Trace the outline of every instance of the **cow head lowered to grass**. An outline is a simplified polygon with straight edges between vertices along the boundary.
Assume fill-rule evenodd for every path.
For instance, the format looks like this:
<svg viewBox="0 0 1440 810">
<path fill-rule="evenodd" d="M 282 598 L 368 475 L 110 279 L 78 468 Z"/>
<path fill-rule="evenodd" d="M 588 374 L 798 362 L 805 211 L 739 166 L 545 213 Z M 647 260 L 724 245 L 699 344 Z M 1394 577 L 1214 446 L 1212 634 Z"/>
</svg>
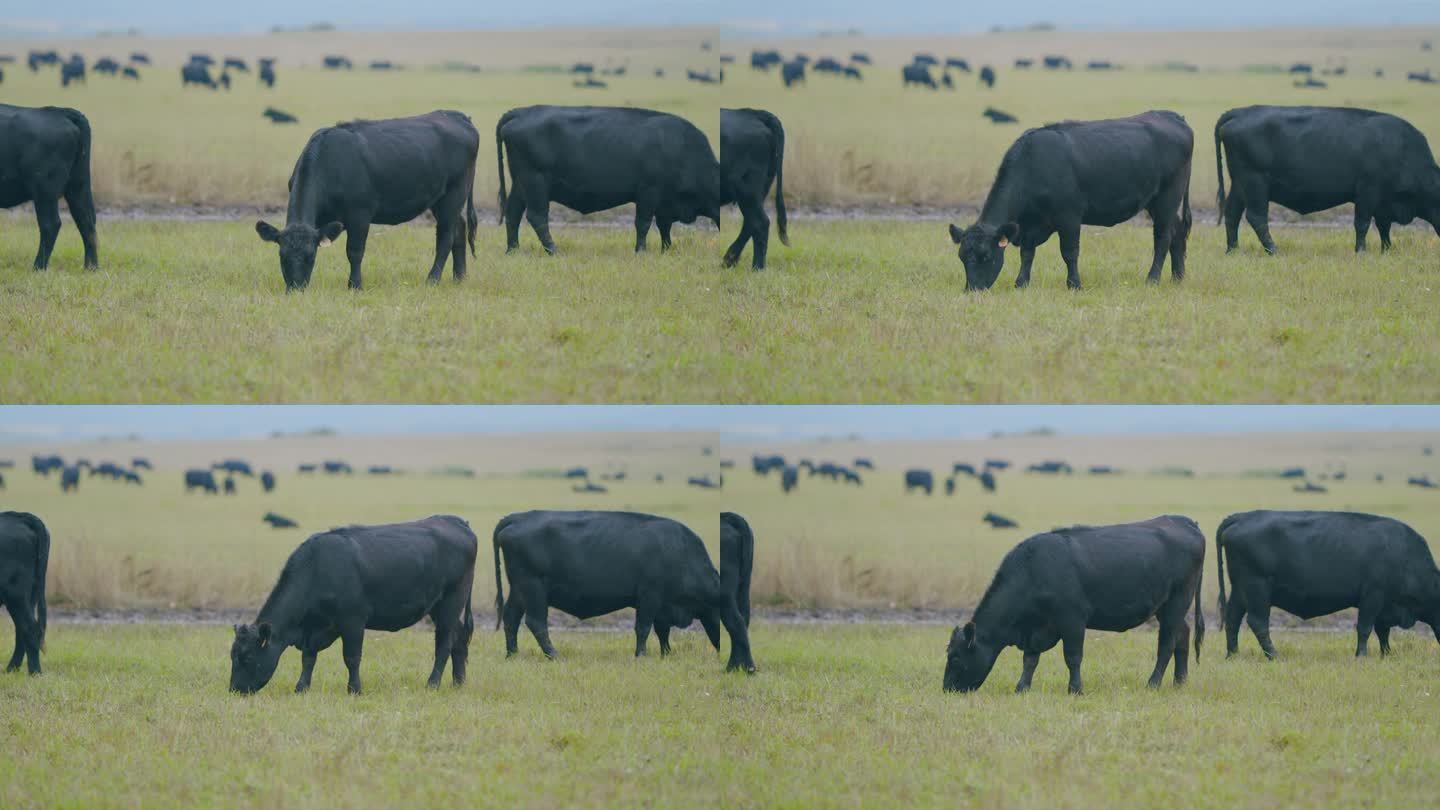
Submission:
<svg viewBox="0 0 1440 810">
<path fill-rule="evenodd" d="M 303 289 L 307 286 L 313 272 L 317 249 L 331 245 L 344 229 L 341 222 L 331 222 L 319 228 L 300 223 L 288 225 L 281 231 L 263 220 L 256 223 L 256 230 L 262 240 L 278 244 L 281 270 L 287 290 Z"/>
<path fill-rule="evenodd" d="M 273 676 L 286 645 L 279 643 L 272 638 L 272 627 L 267 621 L 255 624 L 235 624 L 235 636 L 231 650 L 231 665 L 230 690 L 240 694 L 253 694 L 264 688 Z"/>
<path fill-rule="evenodd" d="M 944 673 L 943 690 L 949 692 L 968 692 L 977 689 L 985 682 L 1003 646 L 991 644 L 977 637 L 975 623 L 971 620 L 962 627 L 954 627 L 947 649 L 947 660 Z"/>
<path fill-rule="evenodd" d="M 959 246 L 958 254 L 965 268 L 967 291 L 988 289 L 993 285 L 1003 269 L 1004 251 L 1015 239 L 1018 233 L 1018 224 L 1008 223 L 997 227 L 977 222 L 969 228 L 962 229 L 953 224 L 948 227 L 952 241 Z"/>
</svg>

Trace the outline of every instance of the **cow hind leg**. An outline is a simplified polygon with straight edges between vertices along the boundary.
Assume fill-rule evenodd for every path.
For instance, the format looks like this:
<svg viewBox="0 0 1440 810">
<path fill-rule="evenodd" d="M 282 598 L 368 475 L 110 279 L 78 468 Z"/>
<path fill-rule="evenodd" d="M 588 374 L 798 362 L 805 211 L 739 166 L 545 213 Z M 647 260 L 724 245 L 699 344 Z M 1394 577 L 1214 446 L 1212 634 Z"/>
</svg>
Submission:
<svg viewBox="0 0 1440 810">
<path fill-rule="evenodd" d="M 1224 218 L 1226 241 L 1226 253 L 1233 252 L 1238 246 L 1239 226 L 1245 211 L 1245 201 L 1242 193 L 1232 193 L 1226 200 L 1224 211 Z"/>
<path fill-rule="evenodd" d="M 1069 673 L 1068 692 L 1075 695 L 1083 694 L 1083 685 L 1081 675 L 1081 666 L 1083 661 L 1084 639 L 1084 628 L 1070 630 L 1062 637 L 1063 653 Z"/>
<path fill-rule="evenodd" d="M 525 623 L 546 657 L 553 660 L 557 658 L 558 654 L 551 642 L 548 632 L 548 600 L 543 584 L 536 582 L 526 582 L 521 585 L 521 597 L 525 612 Z M 512 600 L 515 595 L 512 589 Z"/>
<path fill-rule="evenodd" d="M 1164 262 L 1170 248 L 1174 228 L 1168 217 L 1162 215 L 1157 217 L 1152 211 L 1153 225 L 1152 231 L 1153 241 L 1153 251 L 1152 264 L 1147 275 L 1147 283 L 1158 283 L 1161 279 Z"/>
<path fill-rule="evenodd" d="M 510 600 L 505 603 L 502 615 L 505 636 L 506 652 L 507 658 L 516 654 L 518 650 L 518 630 L 525 613 L 524 603 L 512 593 Z"/>
<path fill-rule="evenodd" d="M 453 230 L 453 237 L 451 253 L 452 278 L 458 282 L 465 278 L 467 271 L 466 236 L 466 228 L 463 210 L 457 214 L 456 224 Z"/>
<path fill-rule="evenodd" d="M 1081 230 L 1079 222 L 1069 224 L 1059 229 L 1060 250 L 1067 269 L 1067 287 L 1073 290 L 1078 290 L 1082 288 L 1078 267 Z"/>
<path fill-rule="evenodd" d="M 34 270 L 46 270 L 61 226 L 61 222 L 57 200 L 53 197 L 37 195 L 34 199 L 34 206 L 40 234 L 40 243 L 34 263 Z"/>
<path fill-rule="evenodd" d="M 656 217 L 656 226 L 661 238 L 662 254 L 668 251 L 672 245 L 671 236 L 672 220 Z"/>
<path fill-rule="evenodd" d="M 342 643 L 343 658 L 348 672 L 347 691 L 351 694 L 357 695 L 361 693 L 360 666 L 363 650 L 364 626 L 343 629 L 340 635 Z"/>
<path fill-rule="evenodd" d="M 19 669 L 29 650 L 32 617 L 28 616 L 21 606 L 28 602 L 22 599 L 8 599 L 5 603 L 6 608 L 14 623 L 15 635 L 15 645 L 13 653 L 6 667 L 5 672 L 13 672 Z"/>
<path fill-rule="evenodd" d="M 96 231 L 96 213 L 92 194 L 88 187 L 73 188 L 66 191 L 65 197 L 67 205 L 76 226 L 80 233 L 84 247 L 84 268 L 89 269 L 98 269 L 98 241 Z"/>
<path fill-rule="evenodd" d="M 1373 213 L 1374 207 L 1365 196 L 1361 196 L 1355 201 L 1353 215 L 1353 225 L 1355 233 L 1355 253 L 1366 252 L 1367 248 L 1366 244 Z"/>
<path fill-rule="evenodd" d="M 520 224 L 526 213 L 526 206 L 525 197 L 517 191 L 511 194 L 507 199 L 504 212 L 504 220 L 506 231 L 506 252 L 510 253 L 518 248 Z"/>
<path fill-rule="evenodd" d="M 1379 644 L 1382 658 L 1389 655 L 1391 651 L 1389 640 L 1391 627 L 1385 625 L 1376 625 L 1375 631 Z"/>
<path fill-rule="evenodd" d="M 642 196 L 635 202 L 634 226 L 636 235 L 635 252 L 644 252 L 647 248 L 647 241 L 648 233 L 655 216 L 656 202 L 648 196 Z"/>
<path fill-rule="evenodd" d="M 441 280 L 446 261 L 454 248 L 456 219 L 452 212 L 438 207 L 432 211 L 436 221 L 435 246 L 435 257 L 427 278 L 428 283 L 437 284 Z"/>
<path fill-rule="evenodd" d="M 654 624 L 660 608 L 660 600 L 650 596 L 641 596 L 636 607 L 634 631 L 636 638 L 635 657 L 642 657 L 647 655 L 646 647 L 649 635 Z"/>
<path fill-rule="evenodd" d="M 1363 593 L 1358 607 L 1356 628 L 1357 638 L 1355 656 L 1360 657 L 1368 657 L 1368 641 L 1383 603 L 1383 596 L 1374 592 Z"/>
<path fill-rule="evenodd" d="M 1178 634 L 1173 618 L 1166 616 L 1161 616 L 1157 642 L 1156 664 L 1146 685 L 1153 689 L 1161 685 L 1170 660 L 1174 655 Z"/>
<path fill-rule="evenodd" d="M 1385 219 L 1377 217 L 1375 223 L 1380 240 L 1382 253 L 1387 252 L 1391 247 L 1391 222 Z"/>
<path fill-rule="evenodd" d="M 345 223 L 346 237 L 346 252 L 350 267 L 350 273 L 348 283 L 349 289 L 356 290 L 362 289 L 363 284 L 361 268 L 368 239 L 369 221 L 354 221 Z"/>
<path fill-rule="evenodd" d="M 430 615 L 434 624 L 434 660 L 431 673 L 427 680 L 427 688 L 437 688 L 440 684 L 447 664 L 454 646 L 455 636 L 455 618 L 450 612 L 442 613 L 438 611 Z"/>
<path fill-rule="evenodd" d="M 1179 621 L 1174 652 L 1174 682 L 1177 686 L 1183 684 L 1188 678 L 1189 647 L 1192 631 L 1190 626 L 1182 616 Z"/>
<path fill-rule="evenodd" d="M 727 666 L 727 671 L 741 669 L 750 674 L 756 673 L 756 669 L 751 652 L 748 631 L 732 601 L 727 599 L 725 603 L 719 607 L 719 616 L 731 641 L 731 652 Z"/>
<path fill-rule="evenodd" d="M 727 268 L 734 266 L 738 261 L 741 254 L 752 235 L 752 222 L 742 206 L 742 223 L 736 238 L 725 252 L 722 259 L 722 265 Z M 756 269 L 761 269 L 757 264 Z"/>
<path fill-rule="evenodd" d="M 1268 214 L 1269 200 L 1268 189 L 1262 179 L 1254 178 L 1246 181 L 1244 194 L 1245 200 L 1245 216 L 1266 252 L 1273 255 L 1278 250 L 1271 235 L 1268 225 Z"/>
<path fill-rule="evenodd" d="M 1226 658 L 1235 655 L 1238 650 L 1238 644 L 1241 624 L 1244 620 L 1246 612 L 1245 604 L 1241 594 L 1237 591 L 1226 604 L 1223 619 L 1224 629 L 1226 637 Z"/>
<path fill-rule="evenodd" d="M 654 630 L 659 644 L 662 657 L 668 656 L 671 652 L 671 648 L 669 640 L 670 626 L 662 622 L 655 623 Z"/>
<path fill-rule="evenodd" d="M 699 617 L 700 621 L 709 641 L 717 652 L 720 650 L 721 640 L 721 636 L 720 631 L 721 623 L 717 614 L 713 613 L 702 613 Z M 746 624 L 748 629 L 748 620 Z"/>
<path fill-rule="evenodd" d="M 1246 613 L 1246 620 L 1267 659 L 1275 660 L 1278 654 L 1271 640 L 1269 629 L 1270 597 L 1268 585 L 1262 582 L 1248 583 L 1245 589 Z"/>
<path fill-rule="evenodd" d="M 548 187 L 543 178 L 536 178 L 527 182 L 523 190 L 526 218 L 547 254 L 556 255 L 557 249 L 549 229 L 548 214 L 550 200 Z"/>
</svg>

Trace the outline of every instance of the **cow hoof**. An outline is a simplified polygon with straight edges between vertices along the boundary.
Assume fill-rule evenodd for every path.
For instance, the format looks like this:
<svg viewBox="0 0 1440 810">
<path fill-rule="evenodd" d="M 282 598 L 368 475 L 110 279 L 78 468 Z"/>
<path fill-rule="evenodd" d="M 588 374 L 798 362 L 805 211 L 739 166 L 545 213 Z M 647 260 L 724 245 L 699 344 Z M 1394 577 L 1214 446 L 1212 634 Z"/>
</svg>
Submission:
<svg viewBox="0 0 1440 810">
<path fill-rule="evenodd" d="M 727 254 L 722 257 L 722 267 L 727 268 L 733 267 L 738 262 L 738 255 Z"/>
</svg>

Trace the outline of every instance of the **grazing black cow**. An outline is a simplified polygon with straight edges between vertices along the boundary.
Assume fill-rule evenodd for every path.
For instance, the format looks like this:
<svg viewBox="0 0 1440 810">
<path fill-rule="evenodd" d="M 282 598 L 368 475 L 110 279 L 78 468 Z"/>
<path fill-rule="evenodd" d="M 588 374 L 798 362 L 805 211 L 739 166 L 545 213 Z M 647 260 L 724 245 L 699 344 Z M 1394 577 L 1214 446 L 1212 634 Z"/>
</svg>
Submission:
<svg viewBox="0 0 1440 810">
<path fill-rule="evenodd" d="M 298 118 L 291 114 L 273 107 L 268 107 L 262 112 L 262 117 L 266 117 L 273 123 L 277 124 L 294 123 L 298 123 Z"/>
<path fill-rule="evenodd" d="M 317 464 L 301 464 L 297 466 L 297 474 L 313 474 L 317 468 Z"/>
<path fill-rule="evenodd" d="M 1313 70 L 1313 66 L 1308 63 L 1296 63 L 1289 67 L 1289 73 L 1294 74 L 1310 74 Z"/>
<path fill-rule="evenodd" d="M 686 526 L 667 518 L 628 512 L 568 511 L 533 511 L 508 515 L 496 524 L 493 536 L 497 611 L 504 624 L 507 656 L 516 654 L 518 629 L 522 617 L 546 657 L 558 656 L 548 634 L 547 610 L 552 606 L 583 620 L 629 607 L 635 608 L 636 657 L 644 655 L 652 626 L 660 638 L 662 655 L 668 651 L 668 627 L 685 627 L 698 617 L 718 648 L 718 624 L 723 624 L 732 642 L 727 670 L 755 671 L 746 625 L 736 603 L 736 590 L 727 591 L 700 538 Z M 502 555 L 511 591 L 509 602 L 504 601 L 501 574 Z"/>
<path fill-rule="evenodd" d="M 1014 67 L 1017 69 L 1028 69 L 1033 66 L 1035 60 L 1027 58 L 1019 58 L 1014 61 Z"/>
<path fill-rule="evenodd" d="M 328 55 L 323 57 L 322 64 L 325 69 L 336 70 L 342 69 L 347 70 L 353 69 L 353 63 L 347 57 L 335 55 Z"/>
<path fill-rule="evenodd" d="M 1294 467 L 1284 469 L 1279 473 L 1279 477 L 1283 479 L 1302 479 L 1306 477 L 1306 470 L 1302 467 Z"/>
<path fill-rule="evenodd" d="M 184 480 L 185 490 L 187 494 L 196 489 L 201 489 L 209 494 L 219 494 L 219 488 L 211 470 L 191 469 L 184 472 Z"/>
<path fill-rule="evenodd" d="M 970 73 L 971 69 L 967 60 L 953 57 L 947 57 L 944 62 L 944 67 L 947 71 L 952 68 L 964 73 Z"/>
<path fill-rule="evenodd" d="M 287 291 L 306 288 L 313 272 L 317 248 L 329 245 L 343 231 L 347 233 L 346 252 L 350 264 L 349 289 L 362 289 L 361 265 L 371 224 L 393 225 L 411 221 L 428 210 L 436 220 L 436 252 L 427 281 L 438 284 L 448 256 L 453 256 L 452 274 L 457 282 L 465 277 L 465 247 L 467 239 L 473 256 L 477 223 L 472 194 L 479 135 L 468 116 L 451 110 L 438 110 L 421 116 L 370 121 L 359 120 L 317 130 L 310 138 L 294 168 L 289 182 L 290 200 L 283 231 L 262 220 L 255 224 L 261 240 L 278 244 L 281 270 Z"/>
<path fill-rule="evenodd" d="M 328 460 L 323 463 L 323 469 L 325 473 L 333 475 L 349 475 L 353 474 L 353 469 L 347 462 L 332 460 Z"/>
<path fill-rule="evenodd" d="M 851 55 L 850 60 L 855 63 L 869 65 L 873 63 L 867 52 L 853 52 Z"/>
<path fill-rule="evenodd" d="M 226 72 L 222 72 L 218 80 L 219 85 L 228 92 L 231 88 L 232 83 L 228 71 Z"/>
<path fill-rule="evenodd" d="M 687 70 L 687 78 L 692 81 L 709 84 L 716 84 L 723 83 L 724 73 L 723 68 L 719 71 L 719 77 L 712 76 L 708 70 L 704 71 Z"/>
<path fill-rule="evenodd" d="M 1087 63 L 1086 69 L 1094 71 L 1103 71 L 1115 69 L 1115 67 L 1113 63 L 1107 60 L 1092 60 Z"/>
<path fill-rule="evenodd" d="M 844 66 L 837 60 L 832 57 L 825 56 L 816 61 L 812 68 L 815 72 L 826 73 L 839 74 L 843 72 Z"/>
<path fill-rule="evenodd" d="M 189 55 L 188 63 L 195 64 L 201 64 L 207 66 L 216 64 L 216 60 L 208 54 L 196 52 Z"/>
<path fill-rule="evenodd" d="M 844 77 L 863 81 L 863 77 L 861 71 L 857 67 L 850 65 L 845 67 L 843 73 Z"/>
<path fill-rule="evenodd" d="M 723 487 L 724 474 L 721 474 L 717 480 L 713 480 L 708 476 L 694 476 L 687 478 L 687 484 L 698 488 L 709 489 L 719 489 Z"/>
<path fill-rule="evenodd" d="M 579 478 L 581 479 L 588 478 L 588 472 L 587 468 L 581 467 L 574 467 L 565 471 L 564 475 L 566 478 L 573 479 Z"/>
<path fill-rule="evenodd" d="M 753 50 L 751 54 L 750 64 L 753 69 L 768 71 L 773 65 L 782 64 L 783 59 L 779 52 L 773 50 L 765 51 Z"/>
<path fill-rule="evenodd" d="M 1440 574 L 1425 539 L 1409 526 L 1391 518 L 1351 512 L 1257 510 L 1229 515 L 1216 530 L 1220 610 L 1226 635 L 1228 657 L 1237 651 L 1241 619 L 1245 619 L 1268 659 L 1278 656 L 1269 634 L 1269 611 L 1274 606 L 1305 620 L 1349 608 L 1358 608 L 1356 656 L 1366 656 L 1372 628 L 1378 637 L 1382 656 L 1389 653 L 1389 631 L 1394 625 L 1409 629 L 1417 619 L 1428 623 L 1440 642 Z M 1224 571 L 1228 560 L 1233 598 L 1227 602 Z"/>
<path fill-rule="evenodd" d="M 1429 489 L 1440 488 L 1440 484 L 1436 484 L 1429 479 L 1426 474 L 1421 476 L 1412 476 L 1407 479 L 1407 485 L 1416 486 L 1416 487 Z"/>
<path fill-rule="evenodd" d="M 912 84 L 926 86 L 933 90 L 938 89 L 936 84 L 925 65 L 916 63 L 902 67 L 902 87 L 908 87 Z"/>
<path fill-rule="evenodd" d="M 267 469 L 260 474 L 260 483 L 264 492 L 270 492 L 274 490 L 276 482 L 274 474 Z"/>
<path fill-rule="evenodd" d="M 985 492 L 996 492 L 996 479 L 990 470 L 986 469 L 981 472 L 978 476 L 979 481 Z"/>
<path fill-rule="evenodd" d="M 986 469 L 1004 470 L 1009 468 L 1012 464 L 1008 460 L 994 459 L 987 459 L 984 465 Z"/>
<path fill-rule="evenodd" d="M 1073 66 L 1072 62 L 1066 57 L 1062 56 L 1048 55 L 1043 57 L 1043 65 L 1046 69 L 1057 70 L 1071 70 Z"/>
<path fill-rule="evenodd" d="M 768 111 L 743 107 L 742 109 L 721 109 L 721 204 L 736 204 L 742 212 L 742 226 L 736 239 L 725 252 L 722 262 L 725 267 L 733 267 L 748 242 L 753 239 L 752 269 L 763 269 L 767 258 L 770 221 L 763 206 L 773 181 L 775 189 L 776 226 L 781 243 L 789 246 L 783 190 L 784 129 L 779 119 Z"/>
<path fill-rule="evenodd" d="M 1081 667 L 1086 629 L 1125 632 L 1155 617 L 1159 624 L 1156 664 L 1147 685 L 1160 686 L 1170 659 L 1175 658 L 1174 681 L 1178 686 L 1187 679 L 1191 629 L 1186 622 L 1186 611 L 1194 604 L 1194 651 L 1198 660 L 1205 629 L 1200 600 L 1206 541 L 1195 521 L 1183 516 L 1161 516 L 1147 521 L 1109 526 L 1060 528 L 1027 538 L 1005 556 L 971 620 L 951 633 L 943 684 L 945 691 L 971 692 L 982 685 L 1004 647 L 1018 646 L 1024 654 L 1023 670 L 1015 691 L 1028 691 L 1041 654 L 1062 641 L 1071 694 L 1082 693 Z"/>
<path fill-rule="evenodd" d="M 607 82 L 587 76 L 584 80 L 573 82 L 573 86 L 577 88 L 584 88 L 603 89 L 608 88 Z"/>
<path fill-rule="evenodd" d="M 78 492 L 78 488 L 80 480 L 79 472 L 80 468 L 78 466 L 68 466 L 64 468 L 61 473 L 60 485 L 62 492 Z"/>
<path fill-rule="evenodd" d="M 247 64 L 242 58 L 230 56 L 223 59 L 223 68 L 226 70 L 233 69 L 238 72 L 249 73 L 249 68 Z"/>
<path fill-rule="evenodd" d="M 204 86 L 214 90 L 219 88 L 210 74 L 207 65 L 194 62 L 181 66 L 182 88 L 194 84 Z"/>
<path fill-rule="evenodd" d="M 953 475 L 946 478 L 944 484 L 944 494 L 947 496 L 953 496 L 956 488 L 956 481 Z"/>
<path fill-rule="evenodd" d="M 96 73 L 114 76 L 118 74 L 121 68 L 119 62 L 109 57 L 102 57 L 93 64 L 92 68 Z"/>
<path fill-rule="evenodd" d="M 912 59 L 912 64 L 926 66 L 928 66 L 940 64 L 939 60 L 932 54 L 927 52 L 917 52 Z"/>
<path fill-rule="evenodd" d="M 948 90 L 954 90 L 954 83 L 948 71 L 943 73 L 941 79 L 941 85 Z"/>
<path fill-rule="evenodd" d="M 797 83 L 805 83 L 805 62 L 798 60 L 794 60 L 782 64 L 781 69 L 781 77 L 783 85 L 788 88 Z"/>
<path fill-rule="evenodd" d="M 237 625 L 231 651 L 230 691 L 253 695 L 269 682 L 284 651 L 293 645 L 302 651 L 302 670 L 295 692 L 308 690 L 317 656 L 338 638 L 342 643 L 350 694 L 361 693 L 360 664 L 365 630 L 399 631 L 412 626 L 428 616 L 435 626 L 435 662 L 426 685 L 438 688 L 448 660 L 452 665 L 452 679 L 457 686 L 464 683 L 469 642 L 474 630 L 471 597 L 478 540 L 464 519 L 451 515 L 436 515 L 421 520 L 387 525 L 343 527 L 312 535 L 289 556 L 276 585 L 253 623 Z"/>
<path fill-rule="evenodd" d="M 594 493 L 599 494 L 608 493 L 608 488 L 602 485 L 587 481 L 582 485 L 576 485 L 572 487 L 572 491 L 579 493 Z"/>
<path fill-rule="evenodd" d="M 1254 106 L 1229 110 L 1218 119 L 1214 130 L 1219 188 L 1217 199 L 1226 227 L 1227 251 L 1237 248 L 1239 222 L 1243 213 L 1268 254 L 1277 250 L 1268 228 L 1268 207 L 1272 201 L 1304 215 L 1353 202 L 1356 252 L 1364 251 L 1372 218 L 1380 235 L 1382 252 L 1390 248 L 1390 228 L 1393 223 L 1406 224 L 1420 216 L 1440 234 L 1440 173 L 1425 136 L 1407 121 L 1388 114 L 1355 108 Z M 1228 201 L 1225 195 L 1223 158 L 1228 157 L 1232 189 Z"/>
<path fill-rule="evenodd" d="M 223 486 L 224 494 L 229 495 L 234 495 L 237 491 L 235 482 L 232 476 L 228 476 L 224 479 Z"/>
<path fill-rule="evenodd" d="M 791 492 L 798 484 L 798 468 L 794 466 L 786 465 L 781 468 L 781 480 L 782 492 L 787 493 Z"/>
<path fill-rule="evenodd" d="M 1414 81 L 1420 83 L 1437 83 L 1437 79 L 1431 75 L 1429 68 L 1424 71 L 1418 72 L 1407 72 L 1407 81 Z"/>
<path fill-rule="evenodd" d="M 273 88 L 276 80 L 276 76 L 274 68 L 274 59 L 261 59 L 259 63 L 258 80 L 269 88 Z"/>
<path fill-rule="evenodd" d="M 7 609 L 15 626 L 15 647 L 5 672 L 16 672 L 24 659 L 30 675 L 41 674 L 40 654 L 44 646 L 47 624 L 46 586 L 50 541 L 48 529 L 38 517 L 27 512 L 8 511 L 0 513 L 0 605 Z"/>
<path fill-rule="evenodd" d="M 592 63 L 584 62 L 577 62 L 572 65 L 569 72 L 572 74 L 592 74 L 594 71 L 594 67 Z"/>
<path fill-rule="evenodd" d="M 1192 221 L 1188 195 L 1194 134 L 1181 115 L 1167 111 L 1151 111 L 1127 118 L 1086 122 L 1068 121 L 1026 131 L 1007 151 L 977 223 L 963 230 L 952 224 L 949 230 L 966 270 L 966 290 L 992 287 L 1003 267 L 1005 248 L 1014 243 L 1021 248 L 1021 266 L 1014 285 L 1027 286 L 1036 248 L 1058 231 L 1061 254 L 1067 266 L 1067 287 L 1081 288 L 1078 263 L 1081 225 L 1113 226 L 1146 210 L 1153 220 L 1154 254 L 1147 281 L 1157 283 L 1168 251 L 1174 281 L 1183 279 L 1186 244 Z"/>
<path fill-rule="evenodd" d="M 122 71 L 122 77 L 128 79 L 139 81 L 140 77 L 138 70 L 131 66 L 125 66 Z"/>
<path fill-rule="evenodd" d="M 987 523 L 993 528 L 1018 528 L 1019 524 L 1008 518 L 993 512 L 987 512 L 981 520 Z"/>
<path fill-rule="evenodd" d="M 1050 460 L 1028 465 L 1026 473 L 1052 474 L 1064 474 L 1068 475 L 1073 473 L 1073 468 L 1068 463 L 1061 461 Z"/>
<path fill-rule="evenodd" d="M 33 202 L 40 233 L 40 243 L 33 266 L 37 271 L 46 269 L 61 227 L 59 200 L 64 198 L 84 245 L 84 268 L 91 269 L 98 267 L 95 205 L 91 185 L 91 132 L 88 119 L 76 110 L 58 107 L 31 108 L 0 104 L 0 208 L 10 208 L 28 202 Z"/>
<path fill-rule="evenodd" d="M 56 455 L 45 456 L 41 455 L 32 455 L 32 469 L 35 474 L 44 477 L 48 477 L 49 473 L 53 471 L 63 470 L 65 465 L 63 460 L 60 456 Z"/>
<path fill-rule="evenodd" d="M 1306 88 L 1323 89 L 1328 88 L 1328 84 L 1321 80 L 1312 77 L 1308 77 L 1302 81 L 1297 81 L 1293 83 L 1296 88 Z"/>
<path fill-rule="evenodd" d="M 1119 471 L 1108 465 L 1093 465 L 1088 468 L 1088 473 L 1092 475 L 1113 475 L 1118 474 Z"/>
<path fill-rule="evenodd" d="M 1328 488 L 1308 481 L 1303 484 L 1295 486 L 1291 489 L 1298 493 L 1328 493 Z"/>
<path fill-rule="evenodd" d="M 85 83 L 86 79 L 86 65 L 82 58 L 77 55 L 61 65 L 61 73 L 60 75 L 62 87 L 68 87 L 70 83 L 75 82 Z"/>
<path fill-rule="evenodd" d="M 549 206 L 552 200 L 581 213 L 594 213 L 628 203 L 635 203 L 636 252 L 643 251 L 652 220 L 659 229 L 663 251 L 671 247 L 671 225 L 676 222 L 691 223 L 703 215 L 719 226 L 720 168 L 707 137 L 695 125 L 678 116 L 639 108 L 534 106 L 509 110 L 497 122 L 496 135 L 500 208 L 506 228 L 507 252 L 518 248 L 521 216 L 526 218 L 548 254 L 557 252 L 549 227 Z M 504 162 L 508 153 L 514 188 L 507 198 Z"/>
<path fill-rule="evenodd" d="M 979 75 L 979 81 L 988 88 L 993 88 L 996 81 L 996 73 L 990 65 L 986 65 L 981 68 Z"/>
<path fill-rule="evenodd" d="M 923 489 L 927 495 L 933 494 L 933 475 L 929 470 L 911 469 L 904 472 L 904 479 L 905 491 L 907 494 L 914 489 Z"/>
<path fill-rule="evenodd" d="M 136 64 L 141 64 L 148 65 L 152 63 L 147 53 L 143 52 L 134 52 L 129 56 L 129 61 Z"/>
<path fill-rule="evenodd" d="M 786 466 L 785 457 L 778 455 L 773 455 L 765 456 L 756 454 L 752 456 L 752 468 L 757 475 L 767 475 L 771 470 L 782 469 Z"/>
<path fill-rule="evenodd" d="M 855 459 L 853 463 L 856 468 L 861 468 L 868 469 L 873 471 L 875 468 L 873 461 L 868 458 L 860 457 Z"/>
<path fill-rule="evenodd" d="M 396 471 L 389 465 L 372 465 L 367 469 L 367 473 L 371 475 L 388 475 L 395 474 Z"/>
<path fill-rule="evenodd" d="M 967 463 L 957 463 L 952 464 L 952 475 L 964 474 L 974 477 L 977 473 L 974 465 Z"/>
<path fill-rule="evenodd" d="M 271 527 L 276 529 L 287 528 L 297 528 L 299 524 L 290 519 L 273 512 L 267 512 L 262 518 L 262 522 L 268 523 Z"/>
<path fill-rule="evenodd" d="M 143 481 L 139 475 L 139 474 L 133 471 L 124 471 L 120 477 L 128 484 L 139 485 L 143 485 Z"/>
</svg>

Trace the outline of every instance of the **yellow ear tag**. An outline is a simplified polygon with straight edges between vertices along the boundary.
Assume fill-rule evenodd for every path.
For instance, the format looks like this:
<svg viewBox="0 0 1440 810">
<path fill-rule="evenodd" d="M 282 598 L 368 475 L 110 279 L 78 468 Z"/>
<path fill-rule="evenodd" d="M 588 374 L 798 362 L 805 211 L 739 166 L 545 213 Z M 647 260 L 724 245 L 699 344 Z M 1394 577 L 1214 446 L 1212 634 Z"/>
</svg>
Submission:
<svg viewBox="0 0 1440 810">
<path fill-rule="evenodd" d="M 1003 249 L 1009 246 L 1009 242 L 1008 238 L 1002 236 L 998 242 L 998 246 Z"/>
<path fill-rule="evenodd" d="M 331 240 L 327 238 L 322 238 L 319 244 L 320 247 L 327 247 L 333 244 Z"/>
</svg>

